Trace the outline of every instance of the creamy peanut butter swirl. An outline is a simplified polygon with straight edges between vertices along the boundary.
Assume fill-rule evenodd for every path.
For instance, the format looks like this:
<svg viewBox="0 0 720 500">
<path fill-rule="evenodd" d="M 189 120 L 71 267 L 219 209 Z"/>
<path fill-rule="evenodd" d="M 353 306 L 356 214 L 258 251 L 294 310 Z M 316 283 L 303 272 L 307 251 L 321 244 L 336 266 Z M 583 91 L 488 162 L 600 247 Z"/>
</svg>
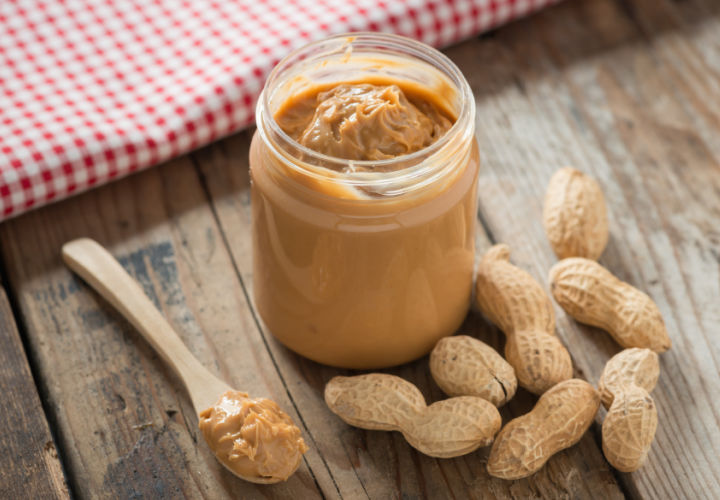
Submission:
<svg viewBox="0 0 720 500">
<path fill-rule="evenodd" d="M 274 115 L 275 120 L 287 134 L 301 144 L 313 150 L 336 158 L 373 161 L 389 159 L 419 151 L 437 141 L 452 125 L 454 120 L 445 115 L 431 99 L 429 94 L 425 96 L 413 95 L 409 88 L 402 88 L 402 83 L 390 80 L 385 84 L 355 83 L 341 83 L 329 88 L 321 88 L 289 98 Z"/>
<path fill-rule="evenodd" d="M 236 391 L 225 392 L 216 404 L 200 413 L 199 426 L 208 444 L 220 461 L 237 475 L 244 477 L 254 477 L 274 482 L 278 480 L 285 480 L 292 475 L 299 465 L 303 454 L 308 450 L 299 429 L 288 415 L 273 401 L 262 398 L 254 399 L 249 397 L 247 393 Z"/>
</svg>

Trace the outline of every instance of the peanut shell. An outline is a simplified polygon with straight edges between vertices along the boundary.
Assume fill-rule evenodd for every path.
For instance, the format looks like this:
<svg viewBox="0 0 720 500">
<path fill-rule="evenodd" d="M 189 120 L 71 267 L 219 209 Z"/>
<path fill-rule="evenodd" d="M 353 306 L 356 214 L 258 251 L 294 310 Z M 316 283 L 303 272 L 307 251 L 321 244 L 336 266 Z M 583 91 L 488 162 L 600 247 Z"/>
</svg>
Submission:
<svg viewBox="0 0 720 500">
<path fill-rule="evenodd" d="M 624 348 L 638 347 L 651 349 L 656 352 L 663 352 L 671 348 L 671 342 L 661 314 L 657 306 L 648 295 L 620 280 L 595 261 L 582 258 L 568 258 L 559 262 L 552 267 L 549 274 L 552 294 L 559 305 L 577 321 L 604 329 Z"/>
<path fill-rule="evenodd" d="M 430 356 L 430 372 L 438 385 L 448 396 L 459 396 L 466 395 L 479 397 L 488 400 L 497 407 L 502 406 L 514 396 L 517 386 L 517 380 L 513 367 L 491 347 L 477 339 L 463 335 L 442 338 L 436 345 Z"/>
<path fill-rule="evenodd" d="M 599 381 L 598 387 L 603 405 L 607 410 L 612 403 L 616 392 L 624 385 L 636 385 L 651 393 L 657 382 L 660 370 L 658 353 L 646 348 L 630 348 L 622 351 L 611 358 L 606 364 Z"/>
<path fill-rule="evenodd" d="M 489 445 L 501 426 L 501 418 L 495 406 L 481 398 L 465 396 L 439 401 L 428 406 L 419 390 L 411 383 L 399 377 L 387 374 L 373 373 L 351 377 L 333 377 L 325 387 L 325 401 L 330 409 L 347 423 L 356 427 L 373 430 L 400 431 L 411 446 L 429 456 L 447 458 L 466 454 L 480 447 Z"/>
<path fill-rule="evenodd" d="M 572 378 L 572 363 L 569 353 L 554 334 L 555 318 L 552 303 L 540 284 L 529 273 L 509 263 L 510 251 L 508 245 L 500 244 L 492 247 L 481 259 L 478 269 L 476 285 L 476 300 L 481 311 L 507 335 L 505 354 L 506 358 L 515 371 L 519 385 L 536 394 L 541 394 L 557 383 Z"/>
<path fill-rule="evenodd" d="M 503 479 L 518 479 L 526 477 L 538 471 L 552 455 L 577 443 L 592 423 L 600 404 L 600 399 L 596 390 L 587 382 L 577 379 L 571 379 L 559 383 L 543 394 L 530 412 L 514 419 L 507 423 L 497 436 L 490 453 L 487 466 L 488 474 Z"/>
<path fill-rule="evenodd" d="M 566 167 L 558 170 L 551 178 L 545 196 L 543 211 L 543 224 L 550 244 L 558 258 L 583 257 L 594 260 L 598 259 L 606 246 L 609 236 L 607 209 L 603 193 L 598 183 L 592 178 L 573 168 Z"/>
<path fill-rule="evenodd" d="M 619 388 L 602 425 L 602 447 L 605 457 L 612 466 L 623 472 L 632 472 L 641 467 L 645 460 L 653 441 L 658 422 L 657 411 L 653 400 L 647 390 L 637 385 L 627 385 Z"/>
</svg>

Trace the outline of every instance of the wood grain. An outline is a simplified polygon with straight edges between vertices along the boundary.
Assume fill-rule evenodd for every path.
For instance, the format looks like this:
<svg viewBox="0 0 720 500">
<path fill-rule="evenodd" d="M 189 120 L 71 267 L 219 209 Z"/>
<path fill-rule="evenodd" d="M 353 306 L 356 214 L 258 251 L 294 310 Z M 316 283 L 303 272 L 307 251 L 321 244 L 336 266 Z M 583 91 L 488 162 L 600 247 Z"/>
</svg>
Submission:
<svg viewBox="0 0 720 500">
<path fill-rule="evenodd" d="M 486 471 L 488 448 L 457 459 L 436 459 L 422 455 L 408 446 L 399 434 L 365 431 L 349 427 L 328 411 L 322 396 L 323 385 L 333 376 L 350 372 L 321 366 L 295 355 L 274 341 L 258 317 L 258 326 L 268 340 L 268 347 L 277 361 L 278 370 L 286 380 L 304 377 L 307 383 L 289 386 L 293 399 L 300 406 L 311 431 L 313 441 L 332 471 L 340 495 L 349 499 L 366 494 L 371 498 L 423 497 L 432 498 L 484 498 L 489 495 L 498 498 L 558 497 L 563 498 L 591 498 L 599 492 L 610 498 L 622 497 L 609 468 L 591 435 L 587 435 L 580 445 L 554 457 L 547 467 L 530 479 L 512 482 L 491 478 Z M 249 196 L 248 151 L 250 133 L 244 133 L 203 150 L 193 155 L 201 171 L 216 214 L 240 276 L 252 299 L 252 271 L 249 234 L 251 221 Z M 420 388 L 429 403 L 445 397 L 431 378 L 426 357 L 418 361 L 386 372 L 408 379 Z M 499 350 L 502 345 L 500 335 L 479 319 L 477 314 L 471 313 L 462 328 L 462 332 L 481 337 Z M 528 393 L 522 392 L 501 411 L 504 421 L 529 411 L 537 399 Z M 480 226 L 477 243 L 480 252 L 491 244 Z"/>
<path fill-rule="evenodd" d="M 0 457 L 0 498 L 48 498 L 63 499 L 70 498 L 55 443 L 52 438 L 36 387 L 32 376 L 5 291 L 0 287 L 0 353 L 0 392 L 2 399 L 0 406 L 0 421 L 4 422 L 0 439 L 2 446 Z"/>
<path fill-rule="evenodd" d="M 720 494 L 720 435 L 718 431 L 720 380 L 720 307 L 720 107 L 717 93 L 720 83 L 720 11 L 703 2 L 610 2 L 594 0 L 543 12 L 527 25 L 513 25 L 470 50 L 461 46 L 448 52 L 471 79 L 478 103 L 478 137 L 485 161 L 479 183 L 481 215 L 494 238 L 511 244 L 516 261 L 543 281 L 555 259 L 544 235 L 539 214 L 545 187 L 555 169 L 570 164 L 596 177 L 604 188 L 610 209 L 611 243 L 600 261 L 618 276 L 650 294 L 659 305 L 674 341 L 673 350 L 661 356 L 661 377 L 654 396 L 661 421 L 647 464 L 634 474 L 618 474 L 630 495 L 645 498 L 718 498 Z M 595 383 L 607 359 L 620 348 L 602 331 L 577 325 L 559 310 L 559 334 L 568 346 L 579 372 Z M 471 69 L 479 66 L 493 69 L 482 73 Z M 701 19 L 694 10 L 704 9 Z"/>
<path fill-rule="evenodd" d="M 320 498 L 317 478 L 325 469 L 310 470 L 309 465 L 318 462 L 314 449 L 289 482 L 270 486 L 253 485 L 236 478 L 216 461 L 197 430 L 197 418 L 183 386 L 139 335 L 114 310 L 61 264 L 60 247 L 64 242 L 82 235 L 92 237 L 111 250 L 179 333 L 193 354 L 212 372 L 235 387 L 248 387 L 255 395 L 273 397 L 296 421 L 300 421 L 253 322 L 251 314 L 192 164 L 185 158 L 10 222 L 0 228 L 4 256 L 26 326 L 27 332 L 54 417 L 73 489 L 81 498 L 238 498 L 277 497 Z"/>
<path fill-rule="evenodd" d="M 177 161 L 0 225 L 0 249 L 38 371 L 73 490 L 82 498 L 174 497 L 211 498 L 621 498 L 720 498 L 720 399 L 720 306 L 720 5 L 709 0 L 590 0 L 566 2 L 487 36 L 450 48 L 447 53 L 468 77 L 477 99 L 477 135 L 483 158 L 479 188 L 478 252 L 497 240 L 510 244 L 515 262 L 543 282 L 555 259 L 541 227 L 541 202 L 548 179 L 559 166 L 572 165 L 599 179 L 610 207 L 611 241 L 600 261 L 621 278 L 646 291 L 659 303 L 675 346 L 662 356 L 660 381 L 653 393 L 659 412 L 659 429 L 646 466 L 632 474 L 613 473 L 599 451 L 599 423 L 578 445 L 555 456 L 536 476 L 513 483 L 489 478 L 485 472 L 488 449 L 452 460 L 430 459 L 412 450 L 399 434 L 356 430 L 329 413 L 321 397 L 325 382 L 340 372 L 297 357 L 272 339 L 252 307 L 249 180 L 246 160 L 250 133 L 239 134 Z M 129 325 L 61 265 L 59 251 L 62 242 L 85 235 L 104 243 L 139 282 L 200 360 L 223 380 L 277 400 L 299 424 L 311 449 L 298 473 L 287 483 L 262 488 L 239 481 L 219 466 L 205 446 L 198 446 L 197 420 L 181 385 Z M 620 349 L 606 333 L 574 323 L 558 309 L 558 333 L 570 350 L 578 375 L 595 384 L 607 359 Z M 423 359 L 391 371 L 416 383 L 430 402 L 442 398 Z M 504 339 L 474 311 L 460 329 L 501 349 Z M 536 398 L 522 391 L 502 411 L 504 421 L 529 410 Z"/>
<path fill-rule="evenodd" d="M 22 311 L 29 337 L 53 412 L 74 490 L 83 498 L 108 498 L 142 496 L 165 498 L 188 497 L 350 498 L 427 497 L 484 498 L 489 490 L 499 499 L 543 495 L 589 499 L 597 490 L 611 498 L 621 497 L 610 471 L 590 435 L 576 448 L 557 456 L 540 475 L 517 483 L 489 479 L 484 471 L 487 450 L 454 460 L 436 460 L 418 454 L 398 434 L 352 430 L 329 412 L 322 399 L 324 383 L 340 371 L 322 367 L 292 354 L 264 333 L 246 301 L 246 284 L 239 269 L 249 261 L 232 259 L 225 246 L 227 236 L 216 227 L 210 206 L 204 202 L 200 181 L 187 159 L 178 161 L 26 216 L 0 227 L 4 254 Z M 174 326 L 197 357 L 232 385 L 275 398 L 300 425 L 311 449 L 303 466 L 289 482 L 260 489 L 237 479 L 219 465 L 198 436 L 196 417 L 181 384 L 124 319 L 61 265 L 59 250 L 63 242 L 81 235 L 93 237 L 112 250 Z M 426 359 L 393 371 L 417 383 L 431 402 L 443 396 L 430 380 Z M 525 393 L 504 410 L 506 419 L 529 410 L 534 399 Z M 488 328 L 472 316 L 465 331 Z M 235 162 L 225 163 L 223 177 L 240 171 Z M 233 198 L 242 204 L 248 187 L 246 182 Z M 245 135 L 238 138 L 243 145 L 242 162 L 247 155 Z M 248 234 L 240 228 L 232 234 L 242 239 Z"/>
</svg>

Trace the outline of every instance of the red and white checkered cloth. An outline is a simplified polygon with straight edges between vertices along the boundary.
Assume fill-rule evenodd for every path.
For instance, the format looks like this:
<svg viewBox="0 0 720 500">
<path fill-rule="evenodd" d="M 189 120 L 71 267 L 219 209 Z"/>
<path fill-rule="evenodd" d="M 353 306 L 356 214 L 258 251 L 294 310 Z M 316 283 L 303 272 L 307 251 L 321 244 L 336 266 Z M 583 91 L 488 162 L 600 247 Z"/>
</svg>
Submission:
<svg viewBox="0 0 720 500">
<path fill-rule="evenodd" d="M 254 103 L 271 68 L 290 50 L 330 34 L 351 31 L 379 31 L 403 34 L 435 46 L 445 46 L 538 9 L 557 0 L 217 0 L 0 0 L 0 220 L 171 158 L 247 126 L 254 118 Z"/>
</svg>

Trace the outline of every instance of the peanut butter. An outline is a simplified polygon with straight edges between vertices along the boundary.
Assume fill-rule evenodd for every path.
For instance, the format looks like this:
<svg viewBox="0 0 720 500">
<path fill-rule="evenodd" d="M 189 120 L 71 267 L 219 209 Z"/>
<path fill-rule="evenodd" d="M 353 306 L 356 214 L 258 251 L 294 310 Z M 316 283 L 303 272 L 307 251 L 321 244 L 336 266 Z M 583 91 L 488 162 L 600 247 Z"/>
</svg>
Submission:
<svg viewBox="0 0 720 500">
<path fill-rule="evenodd" d="M 416 42 L 380 34 L 364 34 L 320 43 L 316 49 L 287 58 L 295 62 L 270 77 L 258 109 L 258 128 L 250 147 L 252 210 L 253 282 L 255 304 L 270 332 L 287 347 L 315 361 L 339 367 L 367 369 L 386 367 L 410 361 L 426 354 L 441 337 L 452 334 L 464 320 L 470 303 L 476 218 L 476 182 L 480 159 L 474 135 L 474 105 L 467 82 L 444 56 Z M 389 53 L 388 47 L 408 47 L 408 52 Z M 406 55 L 429 50 L 426 60 Z"/>
<path fill-rule="evenodd" d="M 263 398 L 255 399 L 249 398 L 247 393 L 236 391 L 227 391 L 216 404 L 200 413 L 199 426 L 208 444 L 222 464 L 240 477 L 279 480 L 285 480 L 292 475 L 299 465 L 303 454 L 308 449 L 298 429 L 287 414 L 283 412 L 275 402 Z"/>
<path fill-rule="evenodd" d="M 287 134 L 301 144 L 315 151 L 337 158 L 362 161 L 387 159 L 415 152 L 432 144 L 450 128 L 455 119 L 444 115 L 432 101 L 411 94 L 411 89 L 404 89 L 397 83 L 374 85 L 367 83 L 343 83 L 329 87 L 319 87 L 288 99 L 274 115 L 274 119 Z"/>
</svg>

